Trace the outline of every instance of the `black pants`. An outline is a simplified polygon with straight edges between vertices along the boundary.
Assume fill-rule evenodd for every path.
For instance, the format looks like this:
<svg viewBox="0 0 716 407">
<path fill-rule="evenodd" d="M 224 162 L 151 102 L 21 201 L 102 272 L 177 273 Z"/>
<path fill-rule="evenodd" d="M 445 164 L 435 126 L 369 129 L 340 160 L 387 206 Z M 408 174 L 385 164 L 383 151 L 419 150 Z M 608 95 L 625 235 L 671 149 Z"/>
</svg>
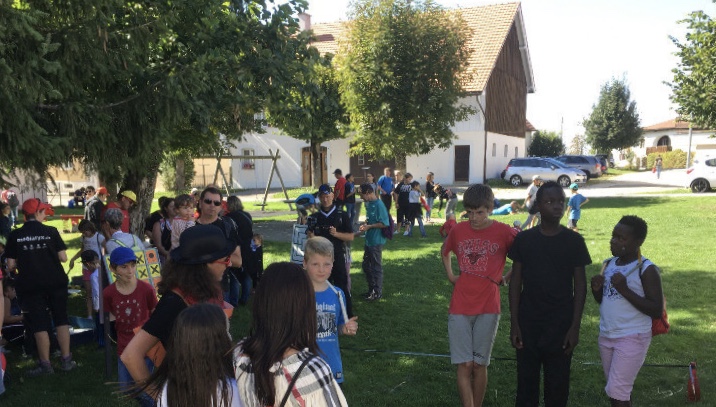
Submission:
<svg viewBox="0 0 716 407">
<path fill-rule="evenodd" d="M 380 197 L 385 206 L 388 211 L 390 211 L 392 203 L 392 195 L 390 194 L 386 194 L 384 195 L 380 195 Z"/>
<path fill-rule="evenodd" d="M 352 309 L 352 301 L 350 292 L 348 289 L 348 278 L 346 268 L 346 253 L 341 253 L 339 254 L 335 254 L 335 257 L 331 274 L 329 278 L 329 282 L 343 291 L 345 295 L 345 300 L 346 312 L 349 318 L 353 316 Z"/>
<path fill-rule="evenodd" d="M 541 351 L 536 347 L 531 347 L 526 345 L 523 349 L 517 350 L 517 369 L 518 373 L 517 392 L 515 406 L 522 407 L 538 407 L 539 400 L 540 371 L 544 368 L 544 407 L 566 407 L 568 401 L 570 382 L 570 371 L 572 354 L 566 355 L 561 351 L 548 353 Z"/>
</svg>

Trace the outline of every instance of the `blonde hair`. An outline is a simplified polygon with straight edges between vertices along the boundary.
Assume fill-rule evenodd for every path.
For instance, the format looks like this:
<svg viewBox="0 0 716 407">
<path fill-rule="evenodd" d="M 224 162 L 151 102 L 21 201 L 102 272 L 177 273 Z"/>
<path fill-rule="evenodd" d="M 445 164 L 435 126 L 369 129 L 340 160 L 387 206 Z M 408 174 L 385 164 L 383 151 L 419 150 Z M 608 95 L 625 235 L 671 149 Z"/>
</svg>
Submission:
<svg viewBox="0 0 716 407">
<path fill-rule="evenodd" d="M 316 237 L 309 238 L 306 242 L 304 254 L 304 259 L 308 259 L 314 255 L 319 255 L 327 257 L 334 258 L 334 248 L 332 243 L 327 239 L 323 237 L 318 236 Z"/>
</svg>

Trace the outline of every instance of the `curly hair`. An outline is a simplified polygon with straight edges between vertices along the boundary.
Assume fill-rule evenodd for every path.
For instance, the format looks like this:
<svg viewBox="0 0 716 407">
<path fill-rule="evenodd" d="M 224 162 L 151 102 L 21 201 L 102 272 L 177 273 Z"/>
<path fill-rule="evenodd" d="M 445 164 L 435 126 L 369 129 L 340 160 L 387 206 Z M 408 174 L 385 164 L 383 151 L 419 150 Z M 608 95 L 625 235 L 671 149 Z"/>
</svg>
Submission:
<svg viewBox="0 0 716 407">
<path fill-rule="evenodd" d="M 648 227 L 646 222 L 641 218 L 637 216 L 631 215 L 625 215 L 620 219 L 618 223 L 627 226 L 631 228 L 634 236 L 639 240 L 645 240 L 647 236 Z"/>
</svg>

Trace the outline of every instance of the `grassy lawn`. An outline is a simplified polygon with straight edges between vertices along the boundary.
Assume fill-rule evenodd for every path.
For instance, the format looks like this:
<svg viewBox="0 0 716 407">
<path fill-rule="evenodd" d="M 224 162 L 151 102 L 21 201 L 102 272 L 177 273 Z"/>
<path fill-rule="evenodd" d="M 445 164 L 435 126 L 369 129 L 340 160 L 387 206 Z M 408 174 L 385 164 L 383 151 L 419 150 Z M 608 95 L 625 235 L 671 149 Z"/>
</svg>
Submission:
<svg viewBox="0 0 716 407">
<path fill-rule="evenodd" d="M 385 276 L 383 300 L 369 304 L 359 297 L 367 289 L 360 267 L 363 239 L 357 238 L 354 247 L 352 277 L 355 313 L 359 316 L 360 331 L 356 337 L 342 337 L 341 342 L 346 381 L 343 388 L 351 406 L 459 406 L 454 369 L 448 358 L 447 313 L 452 287 L 445 277 L 439 257 L 440 241 L 437 225 L 429 225 L 427 239 L 396 236 L 387 244 L 383 257 Z M 632 394 L 636 406 L 681 406 L 685 403 L 689 361 L 698 360 L 703 404 L 713 405 L 716 395 L 714 366 L 716 350 L 713 339 L 716 328 L 716 304 L 713 300 L 716 284 L 713 266 L 716 262 L 716 238 L 712 230 L 716 219 L 716 197 L 701 198 L 639 196 L 612 198 L 592 198 L 583 210 L 580 225 L 594 263 L 587 270 L 588 278 L 600 271 L 599 262 L 610 256 L 608 244 L 612 228 L 622 215 L 635 214 L 645 218 L 649 225 L 649 233 L 642 252 L 663 269 L 662 276 L 672 330 L 669 334 L 654 338 L 645 363 L 655 365 L 679 365 L 684 367 L 643 367 Z M 21 371 L 32 363 L 15 352 L 9 355 L 9 370 L 14 379 L 6 395 L 0 397 L 1 406 L 123 406 L 132 404 L 118 399 L 111 392 L 117 388 L 111 383 L 116 377 L 104 378 L 103 353 L 90 345 L 72 350 L 81 365 L 76 371 L 40 378 L 21 378 Z M 597 345 L 599 313 L 596 302 L 588 294 L 579 343 L 573 359 L 570 406 L 608 406 Z M 502 288 L 503 314 L 495 343 L 485 406 L 513 406 L 516 386 L 514 352 L 509 343 L 509 310 L 507 304 L 507 288 Z M 236 340 L 246 334 L 250 319 L 249 309 L 243 306 L 233 315 L 231 331 Z M 265 247 L 265 264 L 289 259 L 289 244 L 268 242 Z M 79 247 L 78 234 L 63 234 L 74 251 Z M 496 217 L 509 225 L 515 219 L 524 220 L 525 214 Z M 82 310 L 82 299 L 72 298 L 74 310 Z"/>
</svg>

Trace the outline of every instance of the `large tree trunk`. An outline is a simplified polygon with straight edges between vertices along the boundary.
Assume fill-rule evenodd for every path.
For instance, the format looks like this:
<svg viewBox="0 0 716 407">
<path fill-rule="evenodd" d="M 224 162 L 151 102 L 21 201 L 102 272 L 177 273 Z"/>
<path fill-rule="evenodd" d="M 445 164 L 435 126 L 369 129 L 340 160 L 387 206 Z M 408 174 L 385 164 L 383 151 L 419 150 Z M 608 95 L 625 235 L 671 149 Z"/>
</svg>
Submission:
<svg viewBox="0 0 716 407">
<path fill-rule="evenodd" d="M 407 163 L 406 165 L 407 159 L 406 154 L 401 152 L 396 154 L 394 158 L 395 160 L 395 170 L 400 170 L 404 175 L 407 171 Z"/>
<path fill-rule="evenodd" d="M 311 151 L 312 173 L 312 184 L 314 188 L 318 188 L 322 184 L 323 176 L 323 163 L 321 159 L 321 143 L 316 143 L 312 141 L 310 147 Z"/>
<path fill-rule="evenodd" d="M 175 176 L 174 191 L 178 193 L 182 191 L 185 191 L 186 187 L 185 172 L 185 159 L 181 156 L 177 156 L 175 164 Z"/>
<path fill-rule="evenodd" d="M 160 160 L 161 154 L 158 154 L 152 162 L 148 162 L 145 166 L 140 166 L 141 170 L 131 170 L 125 175 L 123 187 L 131 190 L 135 192 L 137 196 L 137 202 L 135 206 L 130 209 L 130 229 L 132 233 L 140 237 L 143 237 L 144 222 L 150 213 L 153 200 Z"/>
</svg>

